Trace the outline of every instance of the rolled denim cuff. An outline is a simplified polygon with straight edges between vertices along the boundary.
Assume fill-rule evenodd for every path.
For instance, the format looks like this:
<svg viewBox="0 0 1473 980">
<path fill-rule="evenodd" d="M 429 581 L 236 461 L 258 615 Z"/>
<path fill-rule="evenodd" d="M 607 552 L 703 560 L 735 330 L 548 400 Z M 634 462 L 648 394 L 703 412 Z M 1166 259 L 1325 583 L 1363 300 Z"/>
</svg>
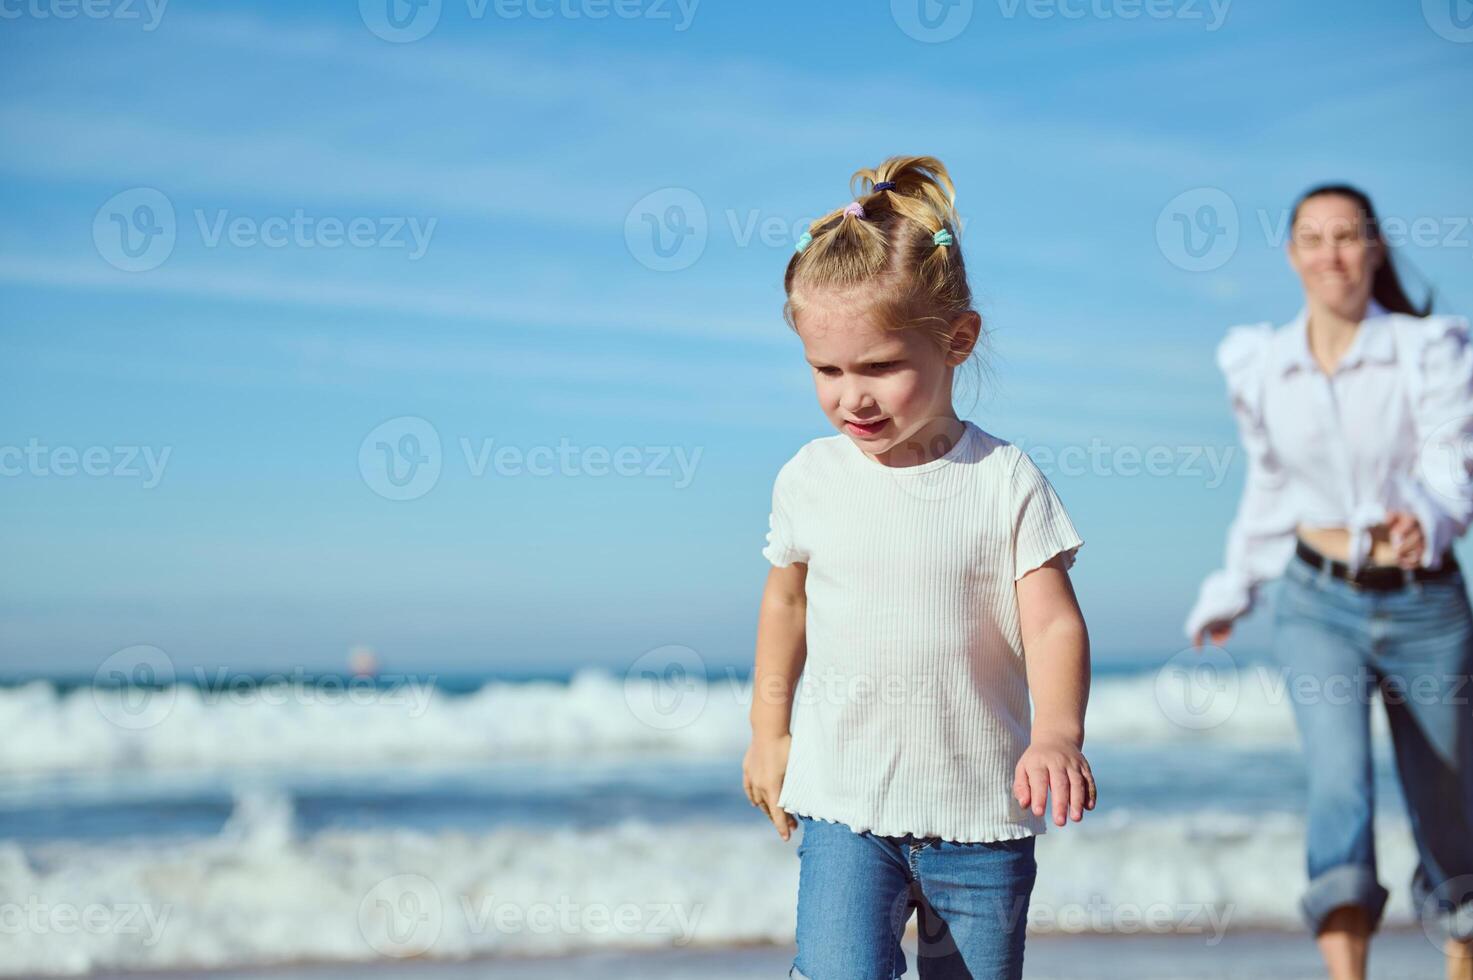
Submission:
<svg viewBox="0 0 1473 980">
<path fill-rule="evenodd" d="M 1425 931 L 1429 932 L 1435 926 L 1440 927 L 1448 938 L 1464 942 L 1473 940 L 1473 876 L 1463 876 L 1445 884 L 1435 892 L 1428 888 L 1424 869 L 1419 865 L 1412 881 L 1412 895 Z"/>
<path fill-rule="evenodd" d="M 1469 899 L 1446 915 L 1443 921 L 1443 927 L 1449 938 L 1462 942 L 1473 941 L 1473 899 Z"/>
<path fill-rule="evenodd" d="M 1373 871 L 1364 865 L 1344 864 L 1325 871 L 1312 880 L 1301 901 L 1301 911 L 1312 932 L 1318 935 L 1331 912 L 1342 906 L 1357 906 L 1366 912 L 1370 930 L 1374 932 L 1379 925 L 1390 892 L 1378 883 Z"/>
</svg>

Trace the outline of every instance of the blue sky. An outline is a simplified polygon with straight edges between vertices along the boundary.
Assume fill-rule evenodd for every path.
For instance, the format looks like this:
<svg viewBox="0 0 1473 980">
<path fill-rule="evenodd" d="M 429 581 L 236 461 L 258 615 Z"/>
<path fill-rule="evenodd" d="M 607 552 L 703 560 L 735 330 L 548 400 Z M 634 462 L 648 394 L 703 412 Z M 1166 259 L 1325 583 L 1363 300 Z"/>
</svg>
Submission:
<svg viewBox="0 0 1473 980">
<path fill-rule="evenodd" d="M 0 240 L 0 444 L 30 454 L 0 478 L 0 669 L 89 671 L 116 649 L 151 643 L 182 664 L 336 667 L 353 644 L 373 646 L 388 670 L 627 664 L 652 647 L 686 645 L 715 665 L 750 662 L 772 476 L 803 441 L 827 434 L 797 342 L 780 319 L 782 269 L 802 222 L 847 200 L 849 173 L 898 152 L 939 155 L 955 176 L 974 291 L 993 334 L 983 390 L 959 398 L 962 413 L 1027 449 L 1102 448 L 1103 466 L 1046 467 L 1085 539 L 1074 576 L 1099 654 L 1161 660 L 1181 649 L 1180 624 L 1202 575 L 1217 565 L 1243 474 L 1235 454 L 1223 475 L 1194 453 L 1224 454 L 1236 441 L 1212 347 L 1231 323 L 1290 319 L 1301 300 L 1273 230 L 1298 191 L 1329 178 L 1365 185 L 1384 213 L 1432 229 L 1400 250 L 1449 312 L 1473 311 L 1473 132 L 1462 104 L 1473 83 L 1469 5 L 1093 0 L 961 3 L 930 33 L 904 0 L 858 4 L 561 0 L 530 5 L 447 0 L 421 10 L 423 38 L 397 41 L 375 3 L 99 3 L 100 16 L 62 19 L 63 0 L 6 6 Z M 559 446 L 624 454 L 624 476 L 594 458 L 545 476 L 527 469 Z M 400 488 L 374 460 L 399 451 L 440 465 Z M 1132 474 L 1131 450 L 1165 447 L 1157 474 Z M 1207 207 L 1204 239 L 1198 257 L 1181 234 Z M 1264 637 L 1260 621 L 1243 632 L 1245 650 Z"/>
</svg>

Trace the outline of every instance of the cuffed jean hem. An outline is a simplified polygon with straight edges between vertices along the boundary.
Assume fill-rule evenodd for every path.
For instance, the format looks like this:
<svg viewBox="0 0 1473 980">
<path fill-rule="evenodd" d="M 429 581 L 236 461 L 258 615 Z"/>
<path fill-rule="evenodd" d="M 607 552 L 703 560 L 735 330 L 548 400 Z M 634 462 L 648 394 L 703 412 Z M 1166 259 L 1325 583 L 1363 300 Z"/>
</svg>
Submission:
<svg viewBox="0 0 1473 980">
<path fill-rule="evenodd" d="M 1345 906 L 1355 906 L 1366 911 L 1370 930 L 1374 932 L 1379 926 L 1390 891 L 1378 883 L 1373 872 L 1365 866 L 1345 863 L 1321 873 L 1312 880 L 1301 901 L 1300 907 L 1302 915 L 1313 933 L 1317 935 L 1321 930 L 1327 917 L 1336 909 Z"/>
<path fill-rule="evenodd" d="M 1429 904 L 1422 904 L 1419 910 L 1424 930 L 1431 938 L 1435 931 L 1440 931 L 1445 938 L 1465 943 L 1473 941 L 1473 899 L 1453 908 L 1435 908 Z"/>
<path fill-rule="evenodd" d="M 1445 937 L 1449 939 L 1465 943 L 1473 941 L 1473 899 L 1451 910 L 1442 912 L 1437 918 Z"/>
<path fill-rule="evenodd" d="M 1473 941 L 1473 876 L 1464 876 L 1446 884 L 1435 894 L 1427 889 L 1425 876 L 1420 869 L 1413 879 L 1412 888 L 1413 898 L 1425 930 L 1430 936 L 1433 929 L 1440 929 L 1447 938 L 1462 942 Z M 1453 893 L 1448 893 L 1451 885 Z"/>
<path fill-rule="evenodd" d="M 1473 941 L 1473 902 L 1467 902 L 1450 915 L 1446 923 L 1449 938 L 1464 942 Z"/>
</svg>

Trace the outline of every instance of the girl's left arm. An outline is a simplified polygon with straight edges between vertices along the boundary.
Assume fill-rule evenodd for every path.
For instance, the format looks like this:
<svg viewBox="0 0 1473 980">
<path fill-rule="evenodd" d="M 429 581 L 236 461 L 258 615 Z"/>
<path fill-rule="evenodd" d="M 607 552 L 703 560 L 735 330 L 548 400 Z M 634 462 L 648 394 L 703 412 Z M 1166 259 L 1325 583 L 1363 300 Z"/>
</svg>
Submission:
<svg viewBox="0 0 1473 980">
<path fill-rule="evenodd" d="M 1029 689 L 1034 707 L 1030 744 L 1015 769 L 1014 793 L 1020 805 L 1042 817 L 1050 792 L 1054 822 L 1063 827 L 1068 816 L 1081 821 L 1084 809 L 1095 809 L 1096 785 L 1083 751 L 1085 712 L 1090 681 L 1089 646 L 1087 630 L 1061 554 L 1023 576 L 1015 584 Z"/>
</svg>

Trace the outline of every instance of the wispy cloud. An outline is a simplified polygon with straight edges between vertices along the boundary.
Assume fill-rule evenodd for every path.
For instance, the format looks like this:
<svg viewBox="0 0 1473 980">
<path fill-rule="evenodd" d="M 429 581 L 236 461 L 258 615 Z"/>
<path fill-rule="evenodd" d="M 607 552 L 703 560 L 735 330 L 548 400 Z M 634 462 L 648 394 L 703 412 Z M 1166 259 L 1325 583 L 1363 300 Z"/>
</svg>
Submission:
<svg viewBox="0 0 1473 980">
<path fill-rule="evenodd" d="M 189 296 L 209 300 L 403 315 L 410 318 L 486 321 L 500 328 L 544 334 L 549 328 L 717 339 L 767 346 L 787 340 L 767 322 L 713 315 L 708 318 L 687 318 L 657 309 L 624 309 L 608 304 L 550 303 L 540 297 L 519 298 L 376 284 L 360 281 L 337 281 L 231 270 L 198 269 L 172 264 L 141 275 L 116 271 L 99 262 L 0 254 L 0 281 L 32 287 L 83 288 L 125 293 Z"/>
</svg>

